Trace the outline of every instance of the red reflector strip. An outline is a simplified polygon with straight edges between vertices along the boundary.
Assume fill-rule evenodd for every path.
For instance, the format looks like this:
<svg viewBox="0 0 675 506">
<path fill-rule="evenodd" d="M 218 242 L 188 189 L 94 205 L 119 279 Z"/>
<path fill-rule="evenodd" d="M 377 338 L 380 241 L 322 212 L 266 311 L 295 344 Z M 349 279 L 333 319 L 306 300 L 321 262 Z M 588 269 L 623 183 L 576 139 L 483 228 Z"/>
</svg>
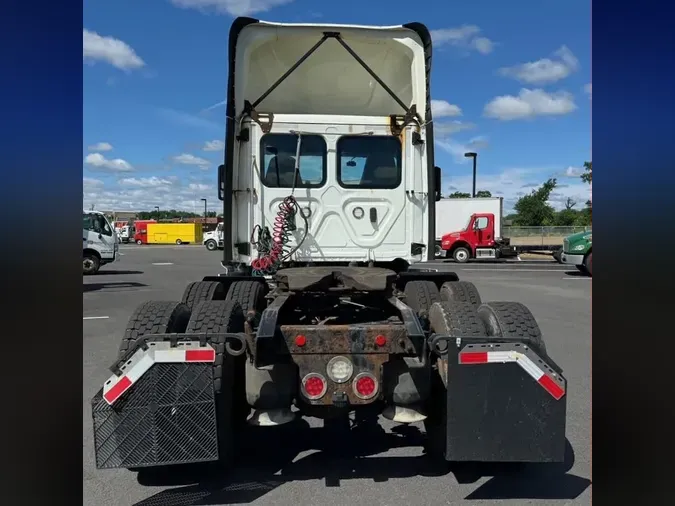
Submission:
<svg viewBox="0 0 675 506">
<path fill-rule="evenodd" d="M 488 352 L 464 352 L 459 355 L 460 364 L 483 363 L 488 363 Z"/>
<path fill-rule="evenodd" d="M 189 350 L 189 349 L 185 351 L 185 362 L 215 362 L 215 349 L 203 349 Z"/>
<path fill-rule="evenodd" d="M 551 379 L 548 375 L 544 374 L 537 382 L 545 389 L 557 400 L 561 399 L 565 392 L 560 386 Z"/>
<path fill-rule="evenodd" d="M 123 376 L 108 392 L 104 394 L 104 399 L 110 404 L 114 403 L 119 397 L 131 387 L 132 383 L 130 379 L 126 376 Z"/>
</svg>

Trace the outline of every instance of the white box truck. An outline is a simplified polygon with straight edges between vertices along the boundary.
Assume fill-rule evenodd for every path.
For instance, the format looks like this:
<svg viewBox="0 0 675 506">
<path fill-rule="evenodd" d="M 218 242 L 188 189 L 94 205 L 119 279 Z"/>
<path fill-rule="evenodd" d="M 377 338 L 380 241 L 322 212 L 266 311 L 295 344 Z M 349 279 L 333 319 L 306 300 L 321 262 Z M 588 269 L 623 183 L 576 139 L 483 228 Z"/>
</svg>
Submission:
<svg viewBox="0 0 675 506">
<path fill-rule="evenodd" d="M 118 237 L 110 223 L 103 213 L 95 211 L 83 211 L 83 275 L 89 275 L 97 273 L 101 266 L 114 262 L 118 259 L 119 241 Z"/>
</svg>

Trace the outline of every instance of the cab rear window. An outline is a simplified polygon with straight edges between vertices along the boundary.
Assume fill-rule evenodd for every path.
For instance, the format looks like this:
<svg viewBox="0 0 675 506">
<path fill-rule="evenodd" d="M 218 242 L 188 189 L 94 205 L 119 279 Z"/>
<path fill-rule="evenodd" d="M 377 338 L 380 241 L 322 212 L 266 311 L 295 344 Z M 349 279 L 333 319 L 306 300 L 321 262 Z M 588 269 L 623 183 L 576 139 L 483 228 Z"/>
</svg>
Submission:
<svg viewBox="0 0 675 506">
<path fill-rule="evenodd" d="M 377 189 L 394 189 L 401 185 L 402 179 L 401 159 L 402 155 L 401 143 L 398 137 L 390 136 L 364 136 L 344 136 L 337 141 L 337 176 L 339 184 L 346 188 Z"/>
<path fill-rule="evenodd" d="M 309 188 L 323 186 L 326 180 L 327 172 L 327 146 L 323 137 L 319 135 L 301 135 L 298 171 L 296 176 L 296 155 L 298 147 L 298 136 L 293 134 L 265 134 L 261 140 L 261 158 L 263 162 L 262 181 L 265 186 L 273 188 Z"/>
</svg>

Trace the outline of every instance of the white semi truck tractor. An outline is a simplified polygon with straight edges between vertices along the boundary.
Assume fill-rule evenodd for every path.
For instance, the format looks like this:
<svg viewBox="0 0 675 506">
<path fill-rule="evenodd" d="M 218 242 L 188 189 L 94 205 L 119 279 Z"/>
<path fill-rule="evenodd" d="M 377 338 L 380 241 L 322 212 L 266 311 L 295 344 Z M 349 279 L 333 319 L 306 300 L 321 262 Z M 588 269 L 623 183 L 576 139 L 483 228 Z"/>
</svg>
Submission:
<svg viewBox="0 0 675 506">
<path fill-rule="evenodd" d="M 440 198 L 440 169 L 435 166 L 430 87 L 432 45 L 429 30 L 421 23 L 390 26 L 270 23 L 246 17 L 236 19 L 230 28 L 224 162 L 217 175 L 224 216 L 222 271 L 189 284 L 181 301 L 149 301 L 139 306 L 129 321 L 111 371 L 92 403 L 97 467 L 131 468 L 230 460 L 250 424 L 264 430 L 308 416 L 322 418 L 326 428 L 342 434 L 335 440 L 346 445 L 354 425 L 377 424 L 380 415 L 401 424 L 424 422 L 430 455 L 445 461 L 562 462 L 565 454 L 566 381 L 559 367 L 549 358 L 538 324 L 526 306 L 513 301 L 483 301 L 475 286 L 451 272 L 437 272 L 424 264 L 434 258 L 435 204 Z"/>
</svg>

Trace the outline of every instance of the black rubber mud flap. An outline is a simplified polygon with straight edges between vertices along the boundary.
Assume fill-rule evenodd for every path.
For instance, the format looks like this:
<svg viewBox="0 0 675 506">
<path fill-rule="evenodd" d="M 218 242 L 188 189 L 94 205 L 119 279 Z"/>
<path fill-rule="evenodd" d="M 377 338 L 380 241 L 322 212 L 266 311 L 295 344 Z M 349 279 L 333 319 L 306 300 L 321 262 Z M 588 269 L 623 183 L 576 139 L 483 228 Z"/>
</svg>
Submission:
<svg viewBox="0 0 675 506">
<path fill-rule="evenodd" d="M 216 408 L 213 381 L 213 367 L 211 363 L 157 363 L 141 376 L 131 389 L 110 406 L 103 397 L 103 388 L 98 392 L 92 401 L 94 440 L 96 463 L 97 469 L 118 468 L 134 468 L 215 461 L 219 460 Z"/>
<path fill-rule="evenodd" d="M 566 403 L 566 381 L 558 367 L 548 357 L 538 355 L 525 343 L 520 343 L 514 338 L 509 339 L 469 337 L 448 344 L 447 427 L 446 461 L 502 462 L 563 462 L 565 453 Z"/>
</svg>

